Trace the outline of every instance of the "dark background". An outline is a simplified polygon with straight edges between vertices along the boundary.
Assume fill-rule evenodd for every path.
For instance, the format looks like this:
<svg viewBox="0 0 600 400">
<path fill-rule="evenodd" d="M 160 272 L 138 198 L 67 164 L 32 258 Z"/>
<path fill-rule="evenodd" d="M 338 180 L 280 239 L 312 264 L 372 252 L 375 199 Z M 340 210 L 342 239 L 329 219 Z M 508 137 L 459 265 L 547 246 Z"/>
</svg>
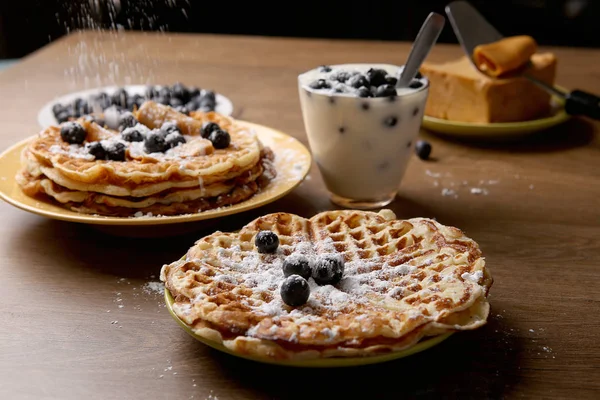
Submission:
<svg viewBox="0 0 600 400">
<path fill-rule="evenodd" d="M 354 38 L 380 40 L 413 40 L 428 12 L 435 11 L 444 14 L 444 7 L 449 1 L 428 0 L 350 1 L 287 1 L 269 2 L 265 1 L 219 0 L 200 1 L 192 0 L 0 0 L 0 58 L 16 58 L 24 56 L 74 29 L 114 28 L 157 31 L 225 33 L 234 34 L 334 38 Z M 600 0 L 470 0 L 504 35 L 527 34 L 534 36 L 541 45 L 600 47 Z M 457 43 L 448 23 L 439 40 L 443 43 Z"/>
</svg>

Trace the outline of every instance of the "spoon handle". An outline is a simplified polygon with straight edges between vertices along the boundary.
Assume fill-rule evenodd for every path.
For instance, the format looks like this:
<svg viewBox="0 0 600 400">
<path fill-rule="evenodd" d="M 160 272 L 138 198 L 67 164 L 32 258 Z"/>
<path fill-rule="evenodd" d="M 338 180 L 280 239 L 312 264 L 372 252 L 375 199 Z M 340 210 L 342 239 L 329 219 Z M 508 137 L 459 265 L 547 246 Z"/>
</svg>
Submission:
<svg viewBox="0 0 600 400">
<path fill-rule="evenodd" d="M 422 26 L 413 44 L 405 65 L 398 80 L 396 87 L 407 87 L 414 78 L 423 62 L 436 42 L 445 24 L 445 19 L 442 15 L 432 12 L 428 16 Z"/>
</svg>

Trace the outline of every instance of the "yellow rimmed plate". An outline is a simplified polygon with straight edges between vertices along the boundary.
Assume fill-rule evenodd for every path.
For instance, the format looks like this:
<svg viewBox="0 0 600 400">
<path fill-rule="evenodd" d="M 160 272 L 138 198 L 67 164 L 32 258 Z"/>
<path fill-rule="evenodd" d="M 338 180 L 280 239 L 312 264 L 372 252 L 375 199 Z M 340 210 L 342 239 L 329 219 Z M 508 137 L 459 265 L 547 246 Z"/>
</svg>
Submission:
<svg viewBox="0 0 600 400">
<path fill-rule="evenodd" d="M 129 226 L 162 225 L 207 220 L 234 214 L 257 208 L 277 200 L 290 192 L 299 185 L 310 171 L 312 160 L 310 151 L 298 140 L 280 131 L 264 126 L 244 121 L 237 121 L 254 130 L 263 144 L 270 147 L 275 154 L 275 165 L 278 175 L 268 186 L 249 199 L 235 205 L 193 214 L 188 214 L 176 216 L 110 217 L 82 214 L 69 210 L 49 201 L 33 198 L 24 194 L 15 180 L 15 176 L 21 167 L 20 154 L 32 137 L 18 143 L 9 148 L 0 155 L 0 198 L 12 205 L 26 211 L 49 218 L 66 221 L 96 225 Z"/>
<path fill-rule="evenodd" d="M 551 102 L 551 111 L 548 117 L 532 120 L 519 122 L 499 123 L 472 123 L 452 121 L 426 116 L 424 116 L 422 124 L 423 128 L 442 135 L 462 138 L 485 139 L 507 139 L 525 136 L 556 126 L 572 118 L 564 109 L 564 103 L 559 97 L 552 97 Z"/>
<path fill-rule="evenodd" d="M 222 345 L 213 341 L 208 340 L 195 334 L 190 327 L 177 316 L 173 309 L 174 298 L 165 287 L 165 298 L 166 306 L 170 314 L 185 331 L 194 338 L 208 346 L 225 353 L 238 357 L 257 362 L 269 364 L 294 367 L 317 368 L 350 367 L 382 363 L 403 358 L 426 350 L 442 342 L 450 336 L 452 332 L 429 338 L 421 341 L 415 345 L 407 349 L 382 355 L 362 357 L 332 358 L 290 361 L 259 358 L 233 352 Z"/>
</svg>

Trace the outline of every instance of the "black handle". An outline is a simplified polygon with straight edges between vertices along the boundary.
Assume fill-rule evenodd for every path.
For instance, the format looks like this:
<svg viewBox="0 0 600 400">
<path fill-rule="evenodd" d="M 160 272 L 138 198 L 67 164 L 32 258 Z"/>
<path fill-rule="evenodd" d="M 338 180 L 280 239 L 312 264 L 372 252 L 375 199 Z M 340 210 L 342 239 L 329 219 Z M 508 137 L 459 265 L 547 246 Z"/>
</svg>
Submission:
<svg viewBox="0 0 600 400">
<path fill-rule="evenodd" d="M 565 110 L 569 115 L 584 115 L 600 121 L 600 97 L 594 95 L 580 90 L 575 90 L 566 95 Z"/>
</svg>

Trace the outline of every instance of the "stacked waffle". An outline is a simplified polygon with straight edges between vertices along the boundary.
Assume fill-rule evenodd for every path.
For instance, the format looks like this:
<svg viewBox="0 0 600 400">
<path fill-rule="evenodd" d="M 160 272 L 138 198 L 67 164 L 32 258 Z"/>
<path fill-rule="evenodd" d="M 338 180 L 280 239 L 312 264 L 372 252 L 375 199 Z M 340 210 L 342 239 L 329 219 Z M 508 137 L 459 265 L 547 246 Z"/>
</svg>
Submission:
<svg viewBox="0 0 600 400">
<path fill-rule="evenodd" d="M 433 220 L 421 218 L 399 221 L 389 209 L 379 213 L 345 210 L 323 212 L 308 219 L 285 213 L 270 214 L 251 222 L 236 233 L 216 232 L 197 241 L 183 259 L 164 266 L 161 271 L 161 279 L 174 298 L 173 312 L 199 336 L 222 345 L 239 354 L 278 360 L 367 356 L 408 349 L 422 339 L 453 331 L 475 329 L 485 324 L 489 313 L 488 293 L 492 280 L 477 243 L 463 234 L 459 229 L 442 225 Z M 312 271 L 303 277 L 290 273 L 289 266 L 306 259 Z M 310 293 L 301 301 L 290 306 L 289 282 L 296 283 L 295 293 Z M 343 273 L 336 277 L 329 268 L 334 265 L 321 262 L 338 258 L 341 263 Z M 268 240 L 268 250 L 264 245 L 265 231 L 275 240 Z M 330 279 L 329 283 L 322 281 L 329 274 Z"/>
<path fill-rule="evenodd" d="M 34 196 L 43 195 L 74 211 L 83 213 L 123 217 L 150 215 L 175 215 L 198 212 L 238 203 L 251 197 L 277 174 L 271 162 L 274 156 L 270 149 L 262 145 L 255 133 L 232 119 L 212 112 L 197 112 L 187 116 L 167 106 L 148 101 L 136 112 L 121 120 L 124 125 L 117 130 L 105 128 L 98 118 L 87 117 L 43 130 L 22 153 L 23 168 L 17 176 L 17 181 L 27 195 Z M 211 136 L 207 126 L 213 132 L 218 131 L 222 135 Z"/>
</svg>

